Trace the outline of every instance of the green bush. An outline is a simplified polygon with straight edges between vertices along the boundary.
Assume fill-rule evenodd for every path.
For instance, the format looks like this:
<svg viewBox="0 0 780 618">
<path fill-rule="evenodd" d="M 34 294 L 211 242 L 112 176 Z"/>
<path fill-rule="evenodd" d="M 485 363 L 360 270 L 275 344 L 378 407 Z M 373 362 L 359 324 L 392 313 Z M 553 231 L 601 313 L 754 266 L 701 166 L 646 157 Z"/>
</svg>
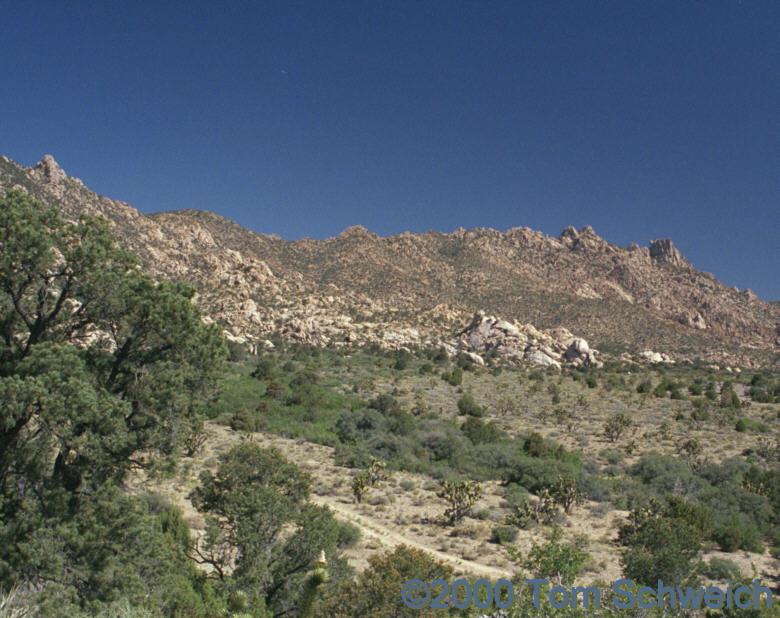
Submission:
<svg viewBox="0 0 780 618">
<path fill-rule="evenodd" d="M 391 410 L 397 408 L 399 404 L 393 396 L 389 394 L 382 394 L 369 401 L 369 407 L 378 411 L 383 414 L 387 413 Z"/>
<path fill-rule="evenodd" d="M 719 580 L 723 581 L 727 580 L 736 581 L 740 580 L 742 576 L 738 565 L 731 560 L 726 558 L 715 557 L 711 558 L 705 572 L 708 577 L 714 580 Z"/>
<path fill-rule="evenodd" d="M 442 373 L 442 378 L 452 386 L 459 386 L 462 384 L 463 370 L 459 367 L 455 367 L 452 372 L 446 372 L 446 371 Z"/>
<path fill-rule="evenodd" d="M 345 521 L 337 520 L 337 545 L 340 549 L 344 549 L 354 547 L 360 539 L 361 533 L 360 528 L 354 524 Z"/>
<path fill-rule="evenodd" d="M 728 524 L 716 528 L 712 536 L 723 552 L 734 552 L 741 549 L 746 551 L 755 552 L 763 552 L 763 547 L 759 537 L 759 532 L 754 523 L 734 517 Z"/>
<path fill-rule="evenodd" d="M 538 578 L 552 579 L 558 580 L 567 585 L 571 585 L 581 572 L 590 554 L 576 543 L 567 543 L 562 541 L 563 533 L 557 525 L 552 531 L 547 542 L 541 545 L 534 543 L 526 558 L 522 560 L 522 565 Z"/>
<path fill-rule="evenodd" d="M 638 385 L 636 389 L 637 393 L 643 394 L 652 392 L 652 384 L 649 380 L 645 380 Z"/>
<path fill-rule="evenodd" d="M 276 364 L 273 359 L 266 357 L 260 359 L 257 365 L 251 374 L 254 377 L 261 380 L 269 380 L 275 378 L 277 373 Z"/>
<path fill-rule="evenodd" d="M 509 525 L 500 525 L 492 528 L 490 542 L 502 545 L 512 543 L 517 538 L 518 532 L 516 527 Z"/>
<path fill-rule="evenodd" d="M 551 451 L 550 447 L 541 435 L 537 432 L 533 432 L 524 440 L 523 450 L 532 457 L 544 457 Z"/>
<path fill-rule="evenodd" d="M 412 359 L 412 355 L 406 350 L 403 349 L 398 351 L 396 355 L 396 359 L 394 365 L 394 369 L 401 371 L 407 369 Z"/>
<path fill-rule="evenodd" d="M 467 393 L 458 399 L 457 406 L 460 414 L 475 417 L 482 417 L 484 413 L 483 409 L 477 404 L 472 395 Z"/>
<path fill-rule="evenodd" d="M 624 575 L 638 583 L 649 585 L 655 585 L 659 579 L 683 585 L 694 575 L 695 566 L 694 560 L 701 547 L 704 534 L 695 526 L 703 517 L 693 506 L 680 499 L 668 501 L 665 506 L 655 503 L 648 509 L 636 509 L 632 511 L 627 522 L 620 526 L 618 537 L 620 543 L 626 547 L 620 556 Z"/>
<path fill-rule="evenodd" d="M 742 417 L 737 420 L 735 424 L 735 430 L 738 432 L 753 432 L 766 433 L 770 431 L 769 426 L 765 424 L 746 417 Z"/>
<path fill-rule="evenodd" d="M 469 417 L 461 426 L 461 431 L 475 444 L 479 444 L 496 442 L 506 437 L 505 433 L 499 429 L 492 423 L 486 423 L 474 417 Z"/>
<path fill-rule="evenodd" d="M 740 548 L 742 541 L 742 531 L 735 525 L 729 525 L 717 528 L 713 534 L 713 538 L 718 544 L 722 551 L 730 553 L 736 551 Z"/>
<path fill-rule="evenodd" d="M 703 388 L 701 384 L 695 383 L 693 383 L 688 386 L 688 390 L 691 395 L 697 396 L 701 396 L 703 392 Z"/>
<path fill-rule="evenodd" d="M 606 460 L 609 464 L 613 465 L 617 465 L 624 459 L 625 455 L 620 451 L 612 449 L 603 449 L 599 452 L 599 456 L 600 456 Z"/>
<path fill-rule="evenodd" d="M 257 430 L 257 419 L 255 414 L 246 409 L 241 409 L 233 414 L 230 420 L 230 427 L 235 431 L 240 431 L 253 432 Z"/>
</svg>

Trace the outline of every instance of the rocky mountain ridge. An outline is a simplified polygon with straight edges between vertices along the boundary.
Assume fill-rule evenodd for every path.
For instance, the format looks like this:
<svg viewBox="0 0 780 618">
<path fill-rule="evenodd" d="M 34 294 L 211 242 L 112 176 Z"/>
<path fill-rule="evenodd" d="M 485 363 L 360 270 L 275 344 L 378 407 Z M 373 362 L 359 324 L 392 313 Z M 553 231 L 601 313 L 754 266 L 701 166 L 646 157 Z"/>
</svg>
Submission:
<svg viewBox="0 0 780 618">
<path fill-rule="evenodd" d="M 521 226 L 500 232 L 488 228 L 380 237 L 360 226 L 352 226 L 333 239 L 285 241 L 277 236 L 254 233 L 218 215 L 205 211 L 181 210 L 146 216 L 127 204 L 91 193 L 79 179 L 69 177 L 49 154 L 31 169 L 0 156 L 0 192 L 20 187 L 45 204 L 57 206 L 71 219 L 84 212 L 107 218 L 120 239 L 136 250 L 151 274 L 190 280 L 198 290 L 197 300 L 209 317 L 222 325 L 228 337 L 257 347 L 274 334 L 315 345 L 377 343 L 386 347 L 444 344 L 479 354 L 494 349 L 503 354 L 536 363 L 598 362 L 591 346 L 615 356 L 626 352 L 639 359 L 648 349 L 678 360 L 697 358 L 732 365 L 776 364 L 780 347 L 780 306 L 759 300 L 752 292 L 729 289 L 709 274 L 695 270 L 669 239 L 652 240 L 646 248 L 633 243 L 624 248 L 606 242 L 589 225 L 579 230 L 569 227 L 557 238 Z M 576 338 L 588 343 L 578 345 L 582 352 L 568 354 Z"/>
</svg>

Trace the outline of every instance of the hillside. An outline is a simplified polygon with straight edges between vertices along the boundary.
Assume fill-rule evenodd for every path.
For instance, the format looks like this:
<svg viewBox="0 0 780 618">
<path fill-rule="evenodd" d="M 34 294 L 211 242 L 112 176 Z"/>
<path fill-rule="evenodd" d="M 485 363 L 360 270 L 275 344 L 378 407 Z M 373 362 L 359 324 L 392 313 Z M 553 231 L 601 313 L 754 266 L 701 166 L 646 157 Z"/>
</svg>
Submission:
<svg viewBox="0 0 780 618">
<path fill-rule="evenodd" d="M 649 348 L 679 360 L 699 358 L 724 365 L 751 366 L 776 364 L 780 347 L 780 306 L 759 300 L 751 291 L 728 288 L 711 275 L 694 269 L 668 239 L 652 240 L 647 247 L 618 247 L 599 237 L 591 227 L 565 229 L 558 238 L 520 227 L 501 232 L 490 229 L 459 230 L 449 233 L 403 234 L 382 238 L 359 226 L 350 227 L 334 239 L 285 241 L 276 236 L 255 233 L 210 212 L 180 210 L 147 216 L 124 203 L 94 194 L 78 179 L 69 177 L 48 154 L 35 168 L 26 168 L 5 157 L 0 158 L 0 192 L 21 187 L 43 203 L 57 206 L 71 219 L 84 212 L 108 218 L 118 236 L 138 253 L 152 274 L 185 279 L 197 286 L 201 307 L 233 337 L 256 345 L 274 334 L 315 345 L 375 342 L 384 346 L 457 344 L 456 336 L 480 309 L 520 327 L 531 324 L 540 329 L 564 328 L 606 354 L 638 354 Z"/>
</svg>

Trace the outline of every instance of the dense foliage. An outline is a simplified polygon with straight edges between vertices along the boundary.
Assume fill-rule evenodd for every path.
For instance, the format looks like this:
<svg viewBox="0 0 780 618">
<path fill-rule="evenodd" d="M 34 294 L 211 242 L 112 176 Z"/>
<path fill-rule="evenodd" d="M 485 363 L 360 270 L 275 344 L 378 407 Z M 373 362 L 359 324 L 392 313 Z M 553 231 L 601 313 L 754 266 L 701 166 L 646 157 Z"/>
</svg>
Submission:
<svg viewBox="0 0 780 618">
<path fill-rule="evenodd" d="M 36 592 L 36 603 L 44 615 L 74 615 L 83 610 L 95 611 L 119 601 L 161 608 L 168 614 L 187 611 L 195 615 L 212 615 L 214 600 L 211 588 L 187 556 L 182 534 L 171 535 L 168 516 L 147 499 L 126 493 L 120 488 L 131 467 L 158 469 L 174 459 L 190 432 L 198 431 L 204 405 L 215 392 L 215 383 L 225 351 L 219 331 L 204 324 L 191 300 L 193 291 L 183 284 L 154 281 L 137 269 L 134 257 L 117 245 L 105 222 L 85 216 L 77 223 L 65 223 L 56 211 L 43 209 L 22 192 L 11 192 L 0 199 L 0 557 L 0 588 L 22 585 Z"/>
</svg>

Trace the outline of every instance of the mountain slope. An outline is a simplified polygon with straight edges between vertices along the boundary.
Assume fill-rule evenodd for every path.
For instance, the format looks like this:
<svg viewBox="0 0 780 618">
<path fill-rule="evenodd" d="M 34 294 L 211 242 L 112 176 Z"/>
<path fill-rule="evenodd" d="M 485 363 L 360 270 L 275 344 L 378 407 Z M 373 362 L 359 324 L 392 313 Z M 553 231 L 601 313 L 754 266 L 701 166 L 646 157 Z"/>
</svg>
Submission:
<svg viewBox="0 0 780 618">
<path fill-rule="evenodd" d="M 250 231 L 211 212 L 183 210 L 146 216 L 126 204 L 93 194 L 77 179 L 69 178 L 48 155 L 35 168 L 25 168 L 4 157 L 0 158 L 0 192 L 19 186 L 44 203 L 58 206 L 70 218 L 86 212 L 108 218 L 120 239 L 136 250 L 152 273 L 193 281 L 205 311 L 235 336 L 256 340 L 277 332 L 291 338 L 320 344 L 373 341 L 394 347 L 406 343 L 433 344 L 452 337 L 468 323 L 474 311 L 483 310 L 509 320 L 549 328 L 563 326 L 608 352 L 637 352 L 649 348 L 681 358 L 701 358 L 732 364 L 777 363 L 780 306 L 759 300 L 752 292 L 729 289 L 709 274 L 695 270 L 667 239 L 651 241 L 648 247 L 617 247 L 600 238 L 591 228 L 567 228 L 558 239 L 524 227 L 501 232 L 490 229 L 458 230 L 452 233 L 403 234 L 382 238 L 357 225 L 326 241 L 306 239 L 291 242 Z"/>
</svg>

